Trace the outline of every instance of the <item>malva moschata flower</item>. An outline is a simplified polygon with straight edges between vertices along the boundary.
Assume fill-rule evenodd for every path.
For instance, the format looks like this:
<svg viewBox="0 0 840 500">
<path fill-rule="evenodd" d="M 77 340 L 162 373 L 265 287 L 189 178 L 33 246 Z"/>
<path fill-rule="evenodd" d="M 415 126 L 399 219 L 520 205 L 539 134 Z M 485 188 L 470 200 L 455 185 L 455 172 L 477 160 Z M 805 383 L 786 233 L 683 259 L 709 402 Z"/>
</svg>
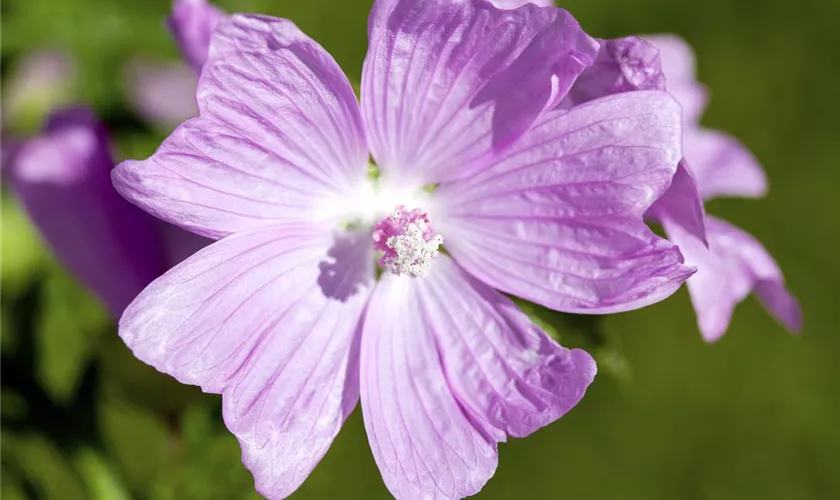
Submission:
<svg viewBox="0 0 840 500">
<path fill-rule="evenodd" d="M 157 217 L 217 240 L 155 281 L 125 310 L 119 333 L 138 358 L 182 381 L 222 395 L 224 421 L 239 441 L 259 492 L 273 500 L 293 493 L 320 460 L 359 399 L 370 444 L 386 485 L 396 498 L 462 498 L 478 492 L 496 469 L 498 442 L 527 435 L 562 416 L 580 400 L 595 374 L 595 363 L 585 351 L 562 348 L 524 315 L 505 294 L 571 313 L 608 313 L 638 308 L 669 296 L 691 273 L 675 245 L 653 234 L 643 221 L 644 212 L 667 189 L 681 155 L 680 105 L 663 91 L 617 93 L 569 107 L 559 106 L 579 75 L 596 60 L 599 47 L 565 10 L 529 5 L 505 12 L 484 1 L 376 1 L 369 20 L 370 48 L 363 67 L 360 104 L 334 59 L 289 21 L 258 15 L 235 15 L 218 23 L 196 92 L 200 115 L 177 128 L 150 159 L 118 164 L 112 178 L 120 194 Z"/>
</svg>

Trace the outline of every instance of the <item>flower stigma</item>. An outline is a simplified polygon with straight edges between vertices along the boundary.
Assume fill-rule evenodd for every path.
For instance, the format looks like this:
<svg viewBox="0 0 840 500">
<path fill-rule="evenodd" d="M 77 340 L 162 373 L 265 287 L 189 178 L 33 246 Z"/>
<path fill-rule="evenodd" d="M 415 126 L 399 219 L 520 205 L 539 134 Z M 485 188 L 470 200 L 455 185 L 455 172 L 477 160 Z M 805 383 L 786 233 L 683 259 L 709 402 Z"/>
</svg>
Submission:
<svg viewBox="0 0 840 500">
<path fill-rule="evenodd" d="M 374 249 L 383 252 L 378 264 L 398 276 L 423 277 L 428 276 L 433 261 L 439 254 L 439 248 L 443 241 L 443 237 L 435 232 L 427 214 L 418 208 L 409 211 L 404 205 L 399 205 L 394 208 L 393 212 L 375 224 L 372 236 L 374 244 Z"/>
</svg>

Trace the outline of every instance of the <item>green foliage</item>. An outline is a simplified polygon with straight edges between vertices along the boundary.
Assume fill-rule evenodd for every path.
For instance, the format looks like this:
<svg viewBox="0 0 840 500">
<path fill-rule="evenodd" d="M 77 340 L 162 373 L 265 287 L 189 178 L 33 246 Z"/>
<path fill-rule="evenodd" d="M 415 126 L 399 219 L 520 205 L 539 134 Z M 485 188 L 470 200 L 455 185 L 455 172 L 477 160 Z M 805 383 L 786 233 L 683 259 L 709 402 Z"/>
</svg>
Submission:
<svg viewBox="0 0 840 500">
<path fill-rule="evenodd" d="M 0 282 L 4 294 L 18 295 L 38 276 L 40 269 L 47 259 L 47 254 L 36 231 L 23 212 L 16 203 L 11 192 L 4 191 L 0 197 L 0 226 L 3 232 L 3 236 L 0 240 L 0 253 L 2 253 L 2 267 L 0 271 Z"/>
<path fill-rule="evenodd" d="M 81 377 L 89 362 L 95 354 L 99 334 L 108 327 L 110 317 L 99 303 L 64 273 L 56 269 L 45 280 L 41 289 L 41 313 L 36 324 L 37 344 L 37 378 L 48 394 L 58 402 L 67 402 L 75 393 Z"/>
</svg>

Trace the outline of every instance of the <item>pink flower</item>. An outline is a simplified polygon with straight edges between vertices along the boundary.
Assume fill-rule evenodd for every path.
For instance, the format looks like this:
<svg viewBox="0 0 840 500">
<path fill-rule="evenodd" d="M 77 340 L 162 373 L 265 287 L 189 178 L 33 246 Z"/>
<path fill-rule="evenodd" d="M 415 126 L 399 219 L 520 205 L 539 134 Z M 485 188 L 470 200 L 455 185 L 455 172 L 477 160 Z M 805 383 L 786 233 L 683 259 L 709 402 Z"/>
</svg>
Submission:
<svg viewBox="0 0 840 500">
<path fill-rule="evenodd" d="M 715 341 L 725 333 L 736 305 L 753 292 L 775 318 L 792 332 L 800 331 L 802 321 L 799 302 L 787 291 L 780 268 L 759 241 L 739 228 L 712 216 L 704 216 L 702 201 L 719 196 L 760 197 L 767 191 L 766 176 L 754 156 L 733 137 L 721 132 L 700 127 L 699 120 L 706 103 L 706 90 L 696 81 L 694 56 L 690 47 L 678 37 L 664 35 L 645 38 L 659 48 L 662 67 L 667 79 L 667 89 L 684 107 L 684 160 L 681 164 L 672 186 L 650 211 L 660 222 L 670 240 L 679 245 L 688 263 L 697 267 L 698 271 L 687 283 L 701 333 L 706 341 Z"/>
<path fill-rule="evenodd" d="M 123 196 L 160 218 L 218 240 L 154 282 L 127 308 L 119 332 L 137 357 L 182 381 L 222 395 L 225 423 L 241 442 L 244 464 L 253 472 L 258 491 L 272 499 L 293 493 L 319 461 L 360 399 L 372 451 L 388 489 L 398 498 L 458 498 L 477 493 L 496 469 L 498 442 L 527 435 L 567 413 L 581 398 L 597 371 L 589 354 L 560 347 L 516 308 L 504 292 L 566 312 L 603 313 L 635 309 L 667 297 L 691 274 L 675 246 L 651 233 L 642 216 L 667 187 L 680 157 L 680 106 L 663 91 L 621 93 L 566 108 L 555 108 L 599 50 L 567 11 L 530 5 L 511 11 L 498 10 L 485 1 L 377 1 L 369 21 L 370 46 L 361 81 L 361 106 L 334 59 L 287 20 L 238 14 L 217 26 L 196 94 L 201 115 L 180 125 L 149 160 L 124 162 L 115 169 L 112 181 Z M 370 155 L 378 165 L 369 179 Z"/>
</svg>

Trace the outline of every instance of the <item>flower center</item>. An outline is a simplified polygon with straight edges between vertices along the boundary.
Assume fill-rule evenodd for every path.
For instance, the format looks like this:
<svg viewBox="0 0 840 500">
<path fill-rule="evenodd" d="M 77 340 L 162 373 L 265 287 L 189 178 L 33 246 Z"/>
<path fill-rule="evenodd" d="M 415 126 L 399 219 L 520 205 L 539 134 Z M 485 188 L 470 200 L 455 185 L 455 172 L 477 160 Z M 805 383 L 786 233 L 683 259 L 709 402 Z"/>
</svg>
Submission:
<svg viewBox="0 0 840 500">
<path fill-rule="evenodd" d="M 391 214 L 375 224 L 373 234 L 374 249 L 384 252 L 378 264 L 398 276 L 405 275 L 413 277 L 424 277 L 428 275 L 433 259 L 439 255 L 439 247 L 443 241 L 443 237 L 435 233 L 433 227 L 426 213 L 417 208 L 409 211 L 404 205 L 398 205 Z"/>
</svg>

